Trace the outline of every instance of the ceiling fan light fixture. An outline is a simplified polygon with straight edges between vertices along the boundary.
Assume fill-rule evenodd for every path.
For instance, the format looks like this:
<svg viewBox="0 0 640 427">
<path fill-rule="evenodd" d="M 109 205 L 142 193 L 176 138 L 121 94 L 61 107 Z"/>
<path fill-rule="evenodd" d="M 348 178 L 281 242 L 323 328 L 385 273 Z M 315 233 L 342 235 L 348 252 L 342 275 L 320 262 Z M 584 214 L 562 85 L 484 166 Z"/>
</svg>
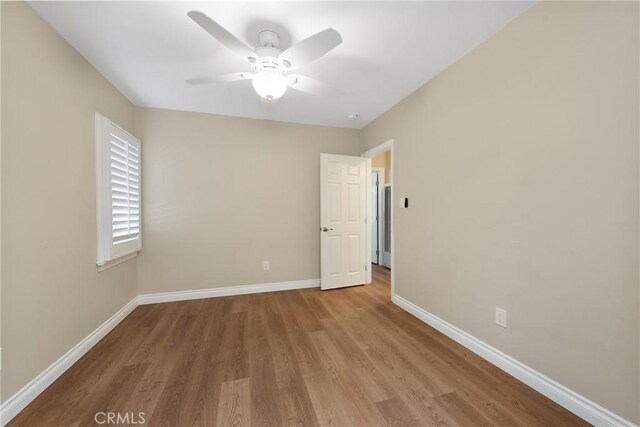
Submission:
<svg viewBox="0 0 640 427">
<path fill-rule="evenodd" d="M 262 70 L 253 76 L 252 81 L 254 90 L 263 98 L 267 100 L 273 100 L 282 97 L 286 91 L 287 87 L 287 82 L 284 76 L 276 71 L 270 70 Z"/>
<path fill-rule="evenodd" d="M 342 43 L 342 38 L 336 30 L 328 28 L 292 45 L 283 51 L 279 49 L 280 38 L 276 31 L 264 30 L 258 34 L 259 47 L 252 49 L 204 13 L 193 9 L 186 14 L 205 31 L 229 50 L 248 62 L 253 70 L 253 74 L 237 72 L 218 76 L 208 76 L 186 80 L 186 83 L 194 85 L 233 82 L 243 80 L 252 80 L 253 88 L 259 96 L 268 101 L 274 100 L 283 96 L 289 86 L 298 91 L 320 96 L 340 97 L 342 91 L 303 75 L 287 75 L 290 71 L 300 69 L 326 54 Z"/>
</svg>

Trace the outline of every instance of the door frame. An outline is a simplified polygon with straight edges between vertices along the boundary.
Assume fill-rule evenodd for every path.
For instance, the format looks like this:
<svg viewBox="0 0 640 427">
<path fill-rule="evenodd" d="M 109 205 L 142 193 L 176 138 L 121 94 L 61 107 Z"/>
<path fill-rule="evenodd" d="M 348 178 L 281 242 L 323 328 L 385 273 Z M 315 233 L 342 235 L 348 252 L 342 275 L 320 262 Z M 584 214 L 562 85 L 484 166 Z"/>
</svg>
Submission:
<svg viewBox="0 0 640 427">
<path fill-rule="evenodd" d="M 381 262 L 378 264 L 384 267 L 390 268 L 391 264 L 391 253 L 389 250 L 389 266 L 387 267 L 387 264 L 381 261 L 385 258 L 386 251 L 382 250 L 380 256 Z M 381 192 L 384 198 L 386 188 L 391 188 L 391 201 L 393 200 L 393 194 L 392 183 L 384 183 L 383 187 Z M 384 222 L 381 222 L 380 227 L 381 225 L 381 233 L 384 235 L 386 232 Z M 382 215 L 385 216 L 386 214 L 386 209 L 384 205 L 384 200 L 383 202 L 382 211 Z M 393 231 L 393 227 L 391 227 L 391 231 Z M 391 210 L 391 203 L 389 205 Z"/>
<path fill-rule="evenodd" d="M 384 189 L 386 183 L 380 182 L 382 177 L 383 180 L 385 175 L 385 168 L 377 167 L 371 167 L 371 174 L 377 171 L 379 183 L 378 190 L 377 198 L 378 196 L 377 211 L 379 219 L 377 224 L 378 234 L 378 260 L 377 265 L 380 265 L 381 254 L 380 245 L 380 238 L 382 231 L 382 221 L 380 216 L 383 212 L 382 197 Z M 372 217 L 371 219 L 372 223 L 374 220 Z"/>
<path fill-rule="evenodd" d="M 390 182 L 392 185 L 392 199 L 390 204 L 391 212 L 391 257 L 390 261 L 391 267 L 391 272 L 390 276 L 391 282 L 391 297 L 395 296 L 395 264 L 394 260 L 395 256 L 395 226 L 394 215 L 395 205 L 394 201 L 395 197 L 395 193 L 393 189 L 395 189 L 395 179 L 394 181 L 395 169 L 394 140 L 392 139 L 370 149 L 362 154 L 362 157 L 371 158 L 386 151 L 390 151 L 390 165 L 391 165 L 389 173 Z M 367 236 L 369 248 L 371 247 L 371 228 L 367 226 Z M 372 282 L 371 274 L 372 276 L 371 267 L 368 270 L 367 284 Z M 367 203 L 369 207 L 372 201 L 369 200 L 371 189 L 367 188 Z M 370 178 L 367 181 L 367 186 L 370 187 Z M 369 265 L 371 264 L 371 260 L 369 258 Z"/>
</svg>

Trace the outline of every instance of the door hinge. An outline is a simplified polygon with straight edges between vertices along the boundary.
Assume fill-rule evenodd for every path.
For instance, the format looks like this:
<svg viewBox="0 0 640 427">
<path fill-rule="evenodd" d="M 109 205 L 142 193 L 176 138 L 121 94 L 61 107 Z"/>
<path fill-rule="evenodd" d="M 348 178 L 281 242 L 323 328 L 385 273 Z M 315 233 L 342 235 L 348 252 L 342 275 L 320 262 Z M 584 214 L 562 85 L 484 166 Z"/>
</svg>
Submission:
<svg viewBox="0 0 640 427">
<path fill-rule="evenodd" d="M 367 271 L 367 265 L 365 265 L 365 271 Z"/>
<path fill-rule="evenodd" d="M 376 255 L 379 255 L 380 253 L 380 251 L 378 250 L 376 250 Z"/>
</svg>

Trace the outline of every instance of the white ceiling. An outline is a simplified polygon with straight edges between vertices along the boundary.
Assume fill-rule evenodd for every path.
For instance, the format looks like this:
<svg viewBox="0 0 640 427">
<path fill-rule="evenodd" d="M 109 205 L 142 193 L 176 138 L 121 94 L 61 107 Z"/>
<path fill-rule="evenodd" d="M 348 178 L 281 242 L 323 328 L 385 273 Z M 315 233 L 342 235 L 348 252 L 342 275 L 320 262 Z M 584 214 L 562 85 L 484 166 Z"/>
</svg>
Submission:
<svg viewBox="0 0 640 427">
<path fill-rule="evenodd" d="M 452 1 L 430 2 L 89 2 L 48 2 L 30 2 L 31 6 L 134 104 L 142 106 L 343 127 L 361 128 L 418 88 L 533 5 L 535 2 L 485 1 L 459 2 Z M 336 29 L 342 36 L 343 44 L 299 72 L 344 90 L 345 95 L 338 99 L 320 98 L 290 89 L 275 105 L 264 105 L 247 81 L 205 86 L 190 86 L 183 81 L 188 78 L 246 70 L 246 63 L 230 52 L 187 17 L 187 12 L 194 9 L 203 11 L 250 46 L 257 46 L 257 33 L 266 28 L 280 33 L 282 49 L 328 27 Z M 346 119 L 349 113 L 359 114 L 358 120 L 352 122 Z"/>
</svg>

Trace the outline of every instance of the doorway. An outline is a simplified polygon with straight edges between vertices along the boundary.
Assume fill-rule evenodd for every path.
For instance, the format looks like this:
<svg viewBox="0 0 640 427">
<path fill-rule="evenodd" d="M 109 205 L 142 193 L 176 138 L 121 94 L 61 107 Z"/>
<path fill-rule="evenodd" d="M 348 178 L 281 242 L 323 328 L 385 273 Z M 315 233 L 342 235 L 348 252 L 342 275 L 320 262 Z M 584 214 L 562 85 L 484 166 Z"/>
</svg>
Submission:
<svg viewBox="0 0 640 427">
<path fill-rule="evenodd" d="M 374 268 L 378 269 L 383 268 L 390 269 L 391 295 L 394 296 L 394 253 L 393 206 L 393 178 L 394 172 L 393 163 L 393 139 L 366 152 L 361 157 L 371 158 L 371 170 L 369 182 L 369 211 L 370 225 L 368 230 L 372 267 L 369 271 L 368 283 L 371 283 L 371 272 Z"/>
<path fill-rule="evenodd" d="M 371 172 L 370 195 L 371 207 L 370 205 L 371 231 L 371 263 L 379 266 L 381 262 L 381 255 L 384 237 L 382 229 L 383 219 L 383 205 L 384 173 L 384 168 L 372 167 Z"/>
<path fill-rule="evenodd" d="M 382 203 L 381 222 L 381 231 L 380 260 L 379 264 L 390 269 L 391 269 L 391 217 L 392 187 L 392 183 L 386 183 L 382 192 L 381 191 L 382 197 L 381 205 Z"/>
</svg>

